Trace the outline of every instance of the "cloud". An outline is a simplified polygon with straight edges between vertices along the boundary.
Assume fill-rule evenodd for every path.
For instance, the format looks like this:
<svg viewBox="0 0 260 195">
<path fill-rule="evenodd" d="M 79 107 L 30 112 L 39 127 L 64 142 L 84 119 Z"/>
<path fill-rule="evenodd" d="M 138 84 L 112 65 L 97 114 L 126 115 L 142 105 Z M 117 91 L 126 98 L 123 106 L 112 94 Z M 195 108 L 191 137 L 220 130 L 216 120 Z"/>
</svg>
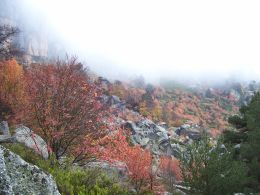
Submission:
<svg viewBox="0 0 260 195">
<path fill-rule="evenodd" d="M 190 0 L 178 1 L 168 0 L 133 0 L 129 1 L 119 0 L 104 1 L 98 0 L 94 1 L 80 0 L 25 0 L 28 9 L 38 9 L 46 18 L 50 26 L 63 38 L 67 41 L 71 51 L 77 53 L 94 70 L 106 75 L 137 74 L 142 74 L 149 79 L 163 77 L 178 77 L 182 78 L 197 77 L 213 77 L 218 79 L 236 74 L 242 77 L 257 79 L 260 74 L 260 11 L 260 2 L 256 0 L 249 1 L 235 0 L 222 0 L 216 1 L 200 0 L 196 1 Z"/>
</svg>

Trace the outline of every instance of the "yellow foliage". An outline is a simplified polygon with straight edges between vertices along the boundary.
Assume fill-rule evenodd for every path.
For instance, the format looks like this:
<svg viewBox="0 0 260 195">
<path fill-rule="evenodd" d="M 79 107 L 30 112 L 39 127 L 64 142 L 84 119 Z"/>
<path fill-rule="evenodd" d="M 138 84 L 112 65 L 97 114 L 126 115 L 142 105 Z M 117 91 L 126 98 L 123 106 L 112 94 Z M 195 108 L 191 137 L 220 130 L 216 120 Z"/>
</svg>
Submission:
<svg viewBox="0 0 260 195">
<path fill-rule="evenodd" d="M 145 100 L 141 102 L 139 106 L 139 110 L 142 115 L 146 117 L 147 115 L 148 117 L 149 113 L 146 105 L 146 101 Z"/>
<path fill-rule="evenodd" d="M 0 98 L 3 102 L 4 101 L 10 105 L 16 105 L 23 98 L 24 92 L 23 74 L 23 70 L 22 66 L 17 63 L 16 60 L 9 60 L 7 61 L 1 61 L 0 64 Z"/>
</svg>

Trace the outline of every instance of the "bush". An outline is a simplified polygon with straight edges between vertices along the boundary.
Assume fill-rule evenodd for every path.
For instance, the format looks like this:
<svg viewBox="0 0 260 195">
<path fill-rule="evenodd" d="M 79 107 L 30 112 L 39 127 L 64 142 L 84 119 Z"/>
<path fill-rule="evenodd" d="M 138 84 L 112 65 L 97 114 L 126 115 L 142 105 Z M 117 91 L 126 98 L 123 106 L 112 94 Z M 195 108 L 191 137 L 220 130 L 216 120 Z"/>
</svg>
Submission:
<svg viewBox="0 0 260 195">
<path fill-rule="evenodd" d="M 92 81 L 86 70 L 81 63 L 77 62 L 76 58 L 71 58 L 64 61 L 57 61 L 52 64 L 36 64 L 29 67 L 26 72 L 26 84 L 25 88 L 28 95 L 28 104 L 24 106 L 24 110 L 23 123 L 27 125 L 43 138 L 51 149 L 57 159 L 61 158 L 64 155 L 74 155 L 77 161 L 93 158 L 93 152 L 89 152 L 90 147 L 87 147 L 86 141 L 90 144 L 105 135 L 106 131 L 105 125 L 101 120 L 106 112 L 104 106 L 100 103 L 98 98 L 101 94 L 102 90 L 95 84 Z"/>
</svg>

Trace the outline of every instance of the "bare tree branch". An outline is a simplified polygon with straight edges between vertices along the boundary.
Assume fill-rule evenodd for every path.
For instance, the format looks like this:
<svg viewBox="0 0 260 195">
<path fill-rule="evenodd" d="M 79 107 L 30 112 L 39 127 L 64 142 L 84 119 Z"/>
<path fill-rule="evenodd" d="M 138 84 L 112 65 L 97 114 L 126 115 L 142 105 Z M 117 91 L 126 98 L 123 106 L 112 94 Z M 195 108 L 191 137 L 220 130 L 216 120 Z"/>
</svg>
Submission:
<svg viewBox="0 0 260 195">
<path fill-rule="evenodd" d="M 18 56 L 22 55 L 22 51 L 18 48 L 18 46 L 14 44 L 12 38 L 20 33 L 20 31 L 17 27 L 13 27 L 9 25 L 0 25 L 0 59 L 9 59 L 13 57 L 14 56 Z"/>
</svg>

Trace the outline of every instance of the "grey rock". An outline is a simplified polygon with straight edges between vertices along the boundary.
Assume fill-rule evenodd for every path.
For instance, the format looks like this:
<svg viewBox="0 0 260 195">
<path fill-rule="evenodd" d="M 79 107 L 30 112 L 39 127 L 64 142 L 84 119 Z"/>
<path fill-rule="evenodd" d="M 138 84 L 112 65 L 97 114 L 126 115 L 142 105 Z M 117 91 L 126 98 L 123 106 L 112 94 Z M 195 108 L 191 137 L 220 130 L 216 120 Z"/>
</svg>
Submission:
<svg viewBox="0 0 260 195">
<path fill-rule="evenodd" d="M 23 126 L 19 126 L 15 131 L 15 135 L 14 136 L 17 142 L 25 144 L 25 146 L 34 150 L 41 155 L 44 159 L 48 159 L 49 153 L 48 155 L 48 150 L 46 142 L 38 135 L 36 134 L 31 130 L 27 127 Z"/>
<path fill-rule="evenodd" d="M 19 156 L 13 153 L 7 149 L 0 145 L 0 194 L 7 195 L 21 194 L 40 195 L 58 195 L 60 194 L 57 188 L 57 186 L 53 178 L 50 174 L 47 174 L 36 166 L 30 164 L 26 162 Z"/>
<path fill-rule="evenodd" d="M 10 135 L 0 135 L 0 143 L 12 143 L 16 141 L 15 137 L 11 137 Z"/>
<path fill-rule="evenodd" d="M 126 105 L 125 101 L 121 101 L 119 97 L 114 95 L 109 96 L 105 95 L 102 95 L 100 98 L 102 103 L 103 103 L 109 106 L 117 109 L 122 111 L 126 109 Z"/>
<path fill-rule="evenodd" d="M 121 103 L 121 101 L 119 97 L 114 95 L 112 95 L 111 98 L 111 103 L 113 104 L 117 104 Z"/>
<path fill-rule="evenodd" d="M 140 140 L 140 145 L 142 146 L 146 146 L 150 140 L 149 138 L 144 138 Z"/>
<path fill-rule="evenodd" d="M 153 143 L 151 150 L 154 155 L 159 155 L 160 153 L 158 145 L 154 144 Z"/>
<path fill-rule="evenodd" d="M 2 121 L 0 124 L 0 130 L 2 131 L 3 135 L 9 135 L 10 137 L 10 133 L 8 123 L 7 121 Z"/>
<path fill-rule="evenodd" d="M 10 178 L 7 172 L 4 156 L 4 152 L 1 147 L 0 150 L 0 194 L 13 194 L 13 190 L 11 185 L 10 185 L 11 183 Z"/>
<path fill-rule="evenodd" d="M 161 122 L 158 124 L 161 128 L 162 127 L 165 129 L 169 128 L 168 127 L 167 123 L 163 122 Z"/>
<path fill-rule="evenodd" d="M 202 129 L 201 131 L 198 127 L 187 125 L 182 125 L 182 126 L 176 129 L 175 133 L 179 136 L 187 136 L 191 139 L 196 140 L 200 138 L 201 136 Z"/>
<path fill-rule="evenodd" d="M 150 120 L 146 119 L 143 119 L 135 123 L 131 121 L 127 121 L 124 125 L 124 127 L 130 129 L 132 134 L 131 139 L 133 144 L 139 144 L 143 147 L 150 150 L 155 155 L 165 154 L 166 155 L 176 155 L 180 153 L 179 150 L 177 153 L 176 149 L 177 150 L 176 148 L 172 149 L 170 141 L 169 132 L 164 128 L 163 127 L 156 124 Z"/>
<path fill-rule="evenodd" d="M 162 132 L 157 132 L 156 135 L 158 135 L 159 138 L 158 141 L 159 144 L 169 140 L 169 137 L 166 133 Z"/>
<path fill-rule="evenodd" d="M 173 156 L 178 157 L 180 157 L 182 153 L 183 151 L 184 153 L 184 148 L 182 147 L 178 144 L 171 144 L 171 148 L 173 153 Z"/>
<path fill-rule="evenodd" d="M 137 142 L 139 145 L 141 141 L 141 137 L 138 135 L 136 134 L 132 136 L 136 143 Z"/>
</svg>

